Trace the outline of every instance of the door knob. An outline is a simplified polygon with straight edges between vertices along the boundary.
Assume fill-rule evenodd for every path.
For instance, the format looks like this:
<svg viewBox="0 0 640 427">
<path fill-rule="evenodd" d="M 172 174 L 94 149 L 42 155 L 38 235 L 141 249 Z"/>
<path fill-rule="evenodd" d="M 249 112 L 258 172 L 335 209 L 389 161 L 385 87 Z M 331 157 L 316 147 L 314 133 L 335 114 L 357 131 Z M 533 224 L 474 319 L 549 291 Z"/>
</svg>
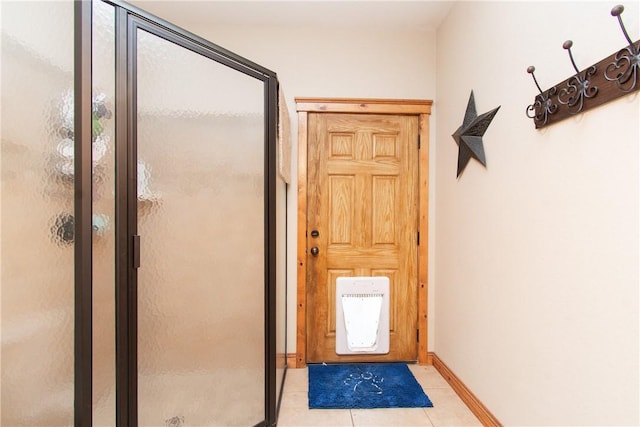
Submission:
<svg viewBox="0 0 640 427">
<path fill-rule="evenodd" d="M 319 253 L 319 248 L 317 247 L 312 247 L 310 251 L 313 256 L 317 256 Z"/>
</svg>

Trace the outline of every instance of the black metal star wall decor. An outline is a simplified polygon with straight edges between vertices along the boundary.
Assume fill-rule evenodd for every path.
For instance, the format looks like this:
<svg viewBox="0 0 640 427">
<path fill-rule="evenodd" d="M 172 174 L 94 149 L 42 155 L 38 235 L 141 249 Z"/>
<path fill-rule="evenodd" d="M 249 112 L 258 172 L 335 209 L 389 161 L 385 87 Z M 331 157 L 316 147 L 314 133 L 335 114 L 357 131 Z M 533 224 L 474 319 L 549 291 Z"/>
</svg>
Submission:
<svg viewBox="0 0 640 427">
<path fill-rule="evenodd" d="M 462 125 L 458 128 L 452 136 L 459 148 L 458 160 L 457 177 L 459 177 L 471 158 L 473 157 L 486 167 L 486 162 L 482 138 L 487 129 L 500 107 L 500 106 L 477 117 L 474 95 L 472 90 L 470 96 Z"/>
</svg>

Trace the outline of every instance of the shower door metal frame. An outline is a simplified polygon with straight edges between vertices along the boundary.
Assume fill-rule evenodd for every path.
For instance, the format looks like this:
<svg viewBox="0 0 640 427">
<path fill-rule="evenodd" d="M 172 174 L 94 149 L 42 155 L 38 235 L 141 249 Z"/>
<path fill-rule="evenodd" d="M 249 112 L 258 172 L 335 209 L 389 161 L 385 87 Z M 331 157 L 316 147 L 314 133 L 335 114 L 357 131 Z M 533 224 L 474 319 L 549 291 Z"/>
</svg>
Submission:
<svg viewBox="0 0 640 427">
<path fill-rule="evenodd" d="M 93 336 L 92 295 L 92 57 L 92 6 L 90 1 L 75 1 L 74 6 L 74 226 L 74 324 L 74 423 L 75 427 L 92 425 L 93 383 L 92 361 L 93 353 L 92 340 Z"/>
<path fill-rule="evenodd" d="M 115 146 L 116 158 L 116 263 L 115 285 L 116 311 L 116 421 L 117 426 L 137 426 L 137 263 L 139 259 L 136 254 L 137 228 L 137 201 L 136 30 L 141 29 L 259 80 L 264 83 L 264 254 L 265 398 L 264 420 L 258 422 L 259 427 L 275 425 L 277 400 L 276 388 L 276 151 L 278 81 L 276 73 L 150 14 L 119 0 L 97 0 L 114 6 L 115 16 L 116 142 Z M 74 21 L 75 136 L 75 237 L 75 350 L 74 423 L 76 427 L 92 425 L 92 197 L 92 137 L 91 133 L 92 97 L 92 0 L 75 0 Z"/>
</svg>

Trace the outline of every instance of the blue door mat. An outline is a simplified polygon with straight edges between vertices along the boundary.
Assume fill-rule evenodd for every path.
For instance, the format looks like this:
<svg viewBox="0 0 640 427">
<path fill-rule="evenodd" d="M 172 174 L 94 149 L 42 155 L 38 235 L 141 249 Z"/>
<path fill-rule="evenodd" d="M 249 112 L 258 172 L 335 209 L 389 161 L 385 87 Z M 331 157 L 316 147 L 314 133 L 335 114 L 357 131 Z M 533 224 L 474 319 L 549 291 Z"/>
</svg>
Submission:
<svg viewBox="0 0 640 427">
<path fill-rule="evenodd" d="M 308 390 L 309 408 L 314 409 L 396 408 L 425 407 L 433 407 L 432 403 L 405 363 L 357 363 L 353 364 L 312 364 L 308 365 L 309 386 Z"/>
</svg>

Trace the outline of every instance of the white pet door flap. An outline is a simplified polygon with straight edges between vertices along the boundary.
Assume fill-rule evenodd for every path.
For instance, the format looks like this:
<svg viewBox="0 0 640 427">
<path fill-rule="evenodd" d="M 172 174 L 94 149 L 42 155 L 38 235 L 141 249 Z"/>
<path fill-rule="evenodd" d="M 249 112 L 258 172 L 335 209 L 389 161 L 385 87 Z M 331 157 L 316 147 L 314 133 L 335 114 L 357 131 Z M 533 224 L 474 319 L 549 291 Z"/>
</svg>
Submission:
<svg viewBox="0 0 640 427">
<path fill-rule="evenodd" d="M 336 354 L 385 354 L 389 352 L 389 300 L 388 296 L 389 288 L 389 279 L 385 277 L 338 277 L 336 284 Z"/>
</svg>

